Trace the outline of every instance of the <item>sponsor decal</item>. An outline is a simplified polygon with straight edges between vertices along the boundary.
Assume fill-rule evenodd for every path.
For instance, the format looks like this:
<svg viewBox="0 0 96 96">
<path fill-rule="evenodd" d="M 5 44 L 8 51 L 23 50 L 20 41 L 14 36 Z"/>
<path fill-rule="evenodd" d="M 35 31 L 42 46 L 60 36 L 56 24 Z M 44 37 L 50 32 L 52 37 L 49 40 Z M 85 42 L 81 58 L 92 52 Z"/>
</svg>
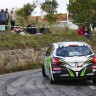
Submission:
<svg viewBox="0 0 96 96">
<path fill-rule="evenodd" d="M 80 72 L 76 72 L 76 76 L 78 76 L 78 73 Z"/>
<path fill-rule="evenodd" d="M 71 76 L 68 74 L 64 74 L 60 75 L 60 77 L 67 76 Z"/>
<path fill-rule="evenodd" d="M 75 63 L 75 67 L 76 67 L 80 64 L 77 62 L 73 62 Z"/>
<path fill-rule="evenodd" d="M 93 69 L 96 69 L 96 66 L 92 66 Z"/>
<path fill-rule="evenodd" d="M 88 75 L 94 75 L 94 73 L 87 73 L 89 74 L 85 74 Z"/>
<path fill-rule="evenodd" d="M 60 68 L 53 68 L 53 70 L 57 70 L 57 71 L 62 69 Z"/>
<path fill-rule="evenodd" d="M 82 64 L 81 66 L 77 66 L 77 68 L 82 68 Z"/>
<path fill-rule="evenodd" d="M 61 73 L 61 71 L 53 71 L 53 73 Z"/>
</svg>

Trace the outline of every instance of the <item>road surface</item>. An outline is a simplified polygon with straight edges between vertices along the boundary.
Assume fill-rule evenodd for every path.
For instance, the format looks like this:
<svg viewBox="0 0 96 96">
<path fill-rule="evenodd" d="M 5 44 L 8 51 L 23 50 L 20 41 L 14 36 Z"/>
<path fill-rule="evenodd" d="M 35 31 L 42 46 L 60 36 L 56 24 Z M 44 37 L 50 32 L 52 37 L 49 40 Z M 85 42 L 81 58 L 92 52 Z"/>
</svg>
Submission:
<svg viewBox="0 0 96 96">
<path fill-rule="evenodd" d="M 69 81 L 71 80 L 63 81 L 53 85 L 49 83 L 49 82 L 48 78 L 45 78 L 42 76 L 41 69 L 36 69 L 38 70 L 33 70 L 21 72 L 14 73 L 2 75 L 0 77 L 0 96 L 96 96 L 96 84 L 93 84 L 91 80 L 87 81 L 75 80 Z"/>
</svg>

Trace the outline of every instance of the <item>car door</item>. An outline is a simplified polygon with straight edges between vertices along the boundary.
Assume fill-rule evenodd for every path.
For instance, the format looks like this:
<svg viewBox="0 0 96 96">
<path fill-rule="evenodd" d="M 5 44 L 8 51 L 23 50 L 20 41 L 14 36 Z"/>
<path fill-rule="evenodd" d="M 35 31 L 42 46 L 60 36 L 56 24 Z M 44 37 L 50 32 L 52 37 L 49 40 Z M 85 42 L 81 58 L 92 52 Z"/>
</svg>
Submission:
<svg viewBox="0 0 96 96">
<path fill-rule="evenodd" d="M 46 74 L 49 75 L 49 71 L 51 62 L 51 56 L 53 53 L 54 45 L 51 45 L 48 49 L 45 55 L 45 66 Z"/>
</svg>

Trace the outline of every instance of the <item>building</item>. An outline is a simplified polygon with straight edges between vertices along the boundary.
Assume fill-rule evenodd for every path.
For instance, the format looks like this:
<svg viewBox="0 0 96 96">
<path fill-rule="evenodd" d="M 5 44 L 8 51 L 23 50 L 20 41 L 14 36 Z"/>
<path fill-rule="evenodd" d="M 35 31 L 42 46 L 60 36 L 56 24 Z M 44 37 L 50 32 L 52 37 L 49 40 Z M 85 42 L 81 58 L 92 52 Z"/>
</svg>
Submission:
<svg viewBox="0 0 96 96">
<path fill-rule="evenodd" d="M 57 22 L 56 26 L 63 27 L 67 27 L 71 29 L 78 29 L 78 26 L 72 23 L 68 18 L 68 14 L 66 13 L 63 13 L 59 14 L 54 14 L 57 15 Z M 31 19 L 35 21 L 38 20 L 38 22 L 46 22 L 48 21 L 44 18 L 45 16 L 46 15 L 42 15 L 40 16 L 31 16 Z"/>
</svg>

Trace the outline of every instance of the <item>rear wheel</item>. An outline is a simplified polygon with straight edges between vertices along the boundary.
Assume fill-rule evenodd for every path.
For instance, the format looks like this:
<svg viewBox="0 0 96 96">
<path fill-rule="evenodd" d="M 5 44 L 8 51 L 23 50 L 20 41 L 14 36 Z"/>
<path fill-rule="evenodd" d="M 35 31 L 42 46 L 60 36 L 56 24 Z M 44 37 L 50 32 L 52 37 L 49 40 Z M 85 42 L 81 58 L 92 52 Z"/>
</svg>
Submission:
<svg viewBox="0 0 96 96">
<path fill-rule="evenodd" d="M 57 83 L 53 80 L 52 79 L 51 77 L 50 80 L 50 84 L 54 84 Z"/>
<path fill-rule="evenodd" d="M 49 81 L 50 79 L 50 84 L 55 84 L 56 83 L 55 80 L 52 79 L 52 74 L 50 69 L 49 73 L 50 71 Z"/>
<path fill-rule="evenodd" d="M 42 73 L 43 77 L 47 77 L 46 73 L 45 72 L 45 68 L 43 63 L 42 65 Z"/>
</svg>

